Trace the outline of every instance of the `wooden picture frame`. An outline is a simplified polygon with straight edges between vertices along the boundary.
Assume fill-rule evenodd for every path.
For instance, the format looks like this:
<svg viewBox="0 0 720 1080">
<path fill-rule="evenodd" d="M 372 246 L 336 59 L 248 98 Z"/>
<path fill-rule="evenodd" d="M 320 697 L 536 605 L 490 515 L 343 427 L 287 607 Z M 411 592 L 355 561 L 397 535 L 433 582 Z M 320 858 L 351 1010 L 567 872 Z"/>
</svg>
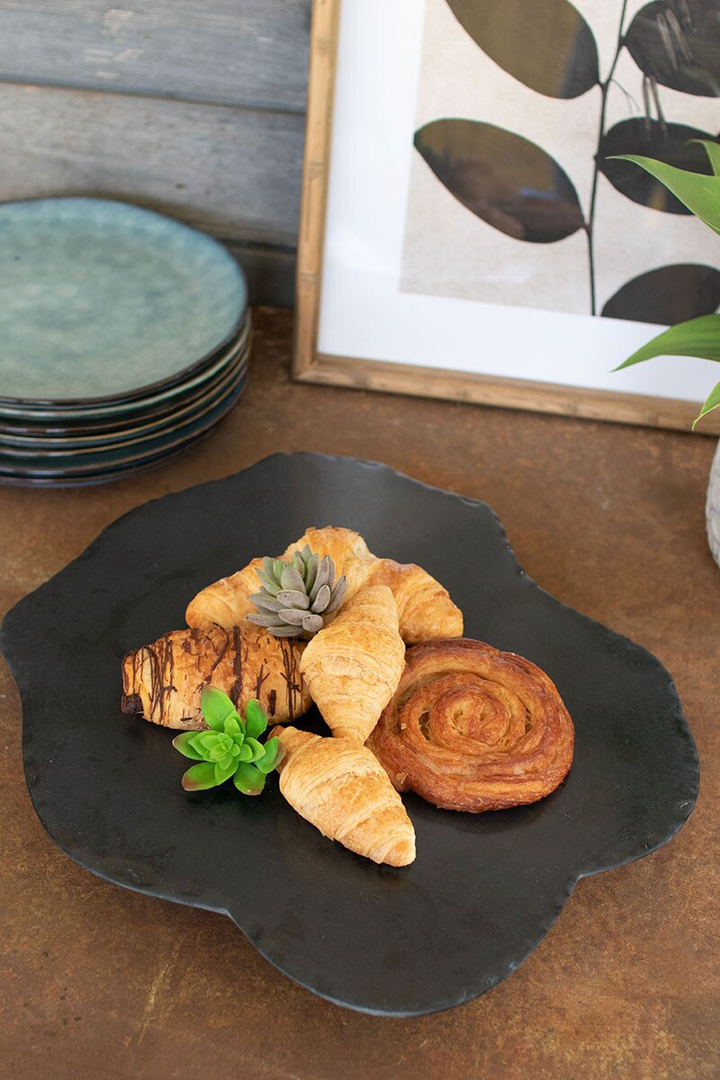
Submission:
<svg viewBox="0 0 720 1080">
<path fill-rule="evenodd" d="M 328 196 L 334 96 L 341 0 L 313 0 L 307 125 L 297 263 L 295 323 L 292 375 L 297 381 L 495 406 L 689 431 L 700 404 L 663 397 L 587 388 L 416 365 L 329 354 L 318 350 L 327 200 Z M 720 411 L 706 417 L 698 430 L 702 434 L 720 435 Z M 713 384 L 710 371 L 707 389 Z"/>
</svg>

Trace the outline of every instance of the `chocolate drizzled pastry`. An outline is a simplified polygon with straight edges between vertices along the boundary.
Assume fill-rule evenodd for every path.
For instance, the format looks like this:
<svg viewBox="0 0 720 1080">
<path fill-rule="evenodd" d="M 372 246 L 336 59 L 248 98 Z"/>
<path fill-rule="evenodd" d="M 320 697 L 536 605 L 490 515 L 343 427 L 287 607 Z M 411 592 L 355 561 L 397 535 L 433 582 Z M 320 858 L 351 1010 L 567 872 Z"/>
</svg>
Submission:
<svg viewBox="0 0 720 1080">
<path fill-rule="evenodd" d="M 244 710 L 249 699 L 257 698 L 275 723 L 293 721 L 309 708 L 310 698 L 304 686 L 299 665 L 305 643 L 272 637 L 259 628 L 247 624 L 242 629 L 213 626 L 207 629 L 189 629 L 170 632 L 155 642 L 126 654 L 122 667 L 123 687 L 122 712 L 140 714 L 149 721 L 167 727 L 188 730 L 199 730 L 207 727 L 200 710 L 200 697 L 203 687 L 210 684 L 224 691 L 240 710 Z"/>
</svg>

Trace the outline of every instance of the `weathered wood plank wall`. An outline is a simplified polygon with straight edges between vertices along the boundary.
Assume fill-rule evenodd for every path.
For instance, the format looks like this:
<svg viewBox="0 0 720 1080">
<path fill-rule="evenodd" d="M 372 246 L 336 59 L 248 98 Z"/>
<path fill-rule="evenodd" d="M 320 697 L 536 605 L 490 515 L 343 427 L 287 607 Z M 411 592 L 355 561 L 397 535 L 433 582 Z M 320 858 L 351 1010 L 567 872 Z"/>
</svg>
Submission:
<svg viewBox="0 0 720 1080">
<path fill-rule="evenodd" d="M 92 194 L 120 198 L 171 214 L 216 236 L 234 251 L 249 275 L 254 298 L 260 302 L 291 304 L 300 190 L 311 0 L 143 0 L 117 8 L 102 0 L 0 0 L 0 200 L 63 194 Z"/>
</svg>

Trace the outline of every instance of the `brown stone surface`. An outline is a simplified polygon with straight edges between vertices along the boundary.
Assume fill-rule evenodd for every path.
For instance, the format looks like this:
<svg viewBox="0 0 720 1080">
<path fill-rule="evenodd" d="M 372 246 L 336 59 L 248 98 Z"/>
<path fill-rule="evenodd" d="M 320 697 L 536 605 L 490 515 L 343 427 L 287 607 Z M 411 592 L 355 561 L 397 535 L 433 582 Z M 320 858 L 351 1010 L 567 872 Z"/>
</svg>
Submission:
<svg viewBox="0 0 720 1080">
<path fill-rule="evenodd" d="M 527 572 L 555 596 L 653 650 L 672 672 L 698 744 L 703 768 L 701 798 L 689 823 L 669 845 L 637 863 L 581 881 L 553 930 L 513 975 L 479 1000 L 445 1013 L 409 1020 L 371 1018 L 333 1006 L 294 984 L 262 959 L 227 918 L 134 894 L 93 877 L 59 852 L 34 816 L 21 773 L 19 697 L 5 665 L 0 660 L 0 730 L 4 764 L 0 800 L 2 808 L 0 1075 L 25 1080 L 102 1080 L 116 1077 L 131 1080 L 293 1080 L 524 1078 L 563 1080 L 714 1078 L 720 1076 L 720 971 L 717 959 L 720 888 L 718 865 L 720 749 L 718 695 L 720 573 L 709 556 L 704 533 L 704 498 L 714 439 L 501 410 L 290 384 L 288 373 L 291 316 L 260 310 L 252 384 L 244 401 L 206 442 L 157 470 L 105 487 L 71 490 L 0 489 L 0 613 L 72 559 L 114 518 L 148 499 L 239 470 L 275 450 L 309 449 L 381 460 L 421 480 L 487 501 L 496 509 Z"/>
</svg>

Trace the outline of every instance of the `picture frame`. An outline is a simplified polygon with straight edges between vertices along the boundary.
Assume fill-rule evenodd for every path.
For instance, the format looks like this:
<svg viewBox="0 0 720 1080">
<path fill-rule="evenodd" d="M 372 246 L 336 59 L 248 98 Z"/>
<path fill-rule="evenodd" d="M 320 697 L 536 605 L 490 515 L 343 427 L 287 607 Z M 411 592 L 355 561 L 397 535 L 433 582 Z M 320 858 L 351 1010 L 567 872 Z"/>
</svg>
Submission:
<svg viewBox="0 0 720 1080">
<path fill-rule="evenodd" d="M 382 351 L 363 347 L 364 332 L 358 333 L 351 349 L 326 348 L 322 338 L 324 280 L 333 282 L 337 275 L 328 273 L 328 251 L 333 242 L 332 215 L 328 213 L 333 171 L 338 171 L 337 156 L 342 149 L 332 135 L 338 127 L 337 96 L 342 87 L 339 54 L 342 20 L 348 12 L 355 23 L 353 39 L 357 38 L 358 20 L 366 20 L 372 31 L 392 41 L 392 26 L 382 27 L 383 18 L 402 18 L 416 0 L 398 0 L 391 6 L 380 0 L 356 0 L 313 0 L 309 89 L 296 284 L 296 300 L 292 374 L 297 381 L 458 401 L 689 431 L 703 398 L 716 380 L 707 361 L 692 359 L 662 358 L 610 376 L 612 369 L 639 346 L 659 332 L 660 327 L 631 322 L 619 326 L 628 341 L 601 355 L 600 368 L 582 383 L 573 383 L 572 350 L 567 350 L 571 361 L 551 379 L 537 378 L 526 372 L 505 374 L 453 362 L 453 353 L 441 356 L 442 363 L 397 361 Z M 355 64 L 356 87 L 344 90 L 356 109 L 359 97 L 358 70 L 364 79 L 375 74 L 365 58 Z M 455 301 L 459 315 L 446 323 L 453 326 L 467 314 L 487 306 L 462 299 Z M 720 415 L 710 413 L 697 430 L 706 434 L 720 434 Z M 589 317 L 565 316 L 583 322 L 574 342 L 580 352 Z M 369 313 L 382 321 L 382 303 L 364 309 L 365 325 Z M 518 323 L 518 308 L 505 307 L 503 316 Z M 438 298 L 408 297 L 431 307 Z M 595 324 L 620 324 L 619 319 L 594 319 Z M 546 321 L 554 317 L 551 312 L 538 312 L 537 317 Z M 423 327 L 408 327 L 416 336 Z"/>
</svg>

